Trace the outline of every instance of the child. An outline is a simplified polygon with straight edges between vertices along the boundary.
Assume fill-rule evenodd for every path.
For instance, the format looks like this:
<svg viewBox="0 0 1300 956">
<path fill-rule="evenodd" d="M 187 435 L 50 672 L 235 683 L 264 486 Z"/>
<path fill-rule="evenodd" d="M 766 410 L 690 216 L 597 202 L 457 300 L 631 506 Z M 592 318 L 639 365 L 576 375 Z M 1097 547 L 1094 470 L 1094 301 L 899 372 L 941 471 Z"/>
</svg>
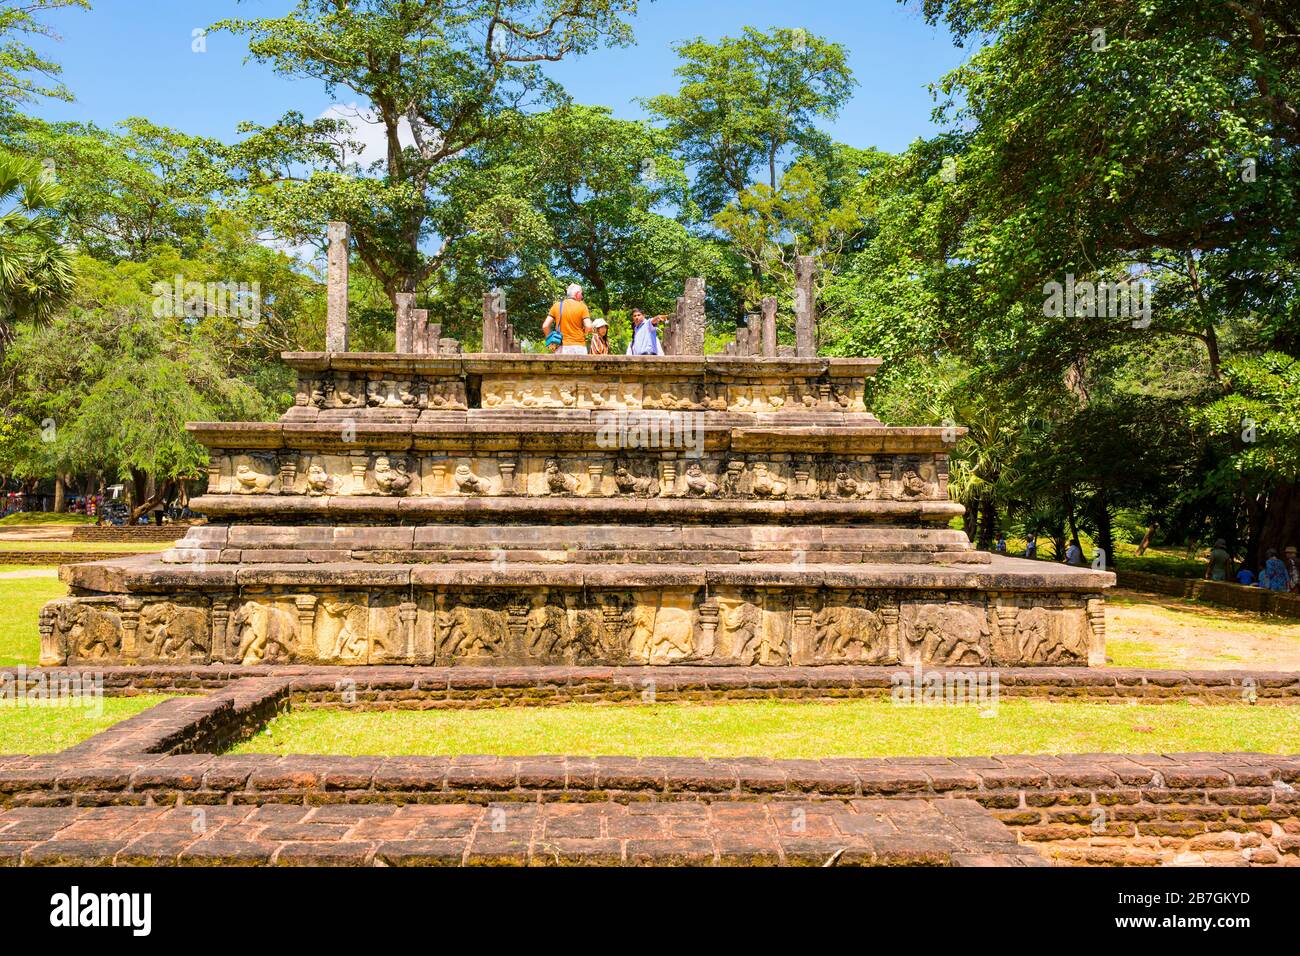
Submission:
<svg viewBox="0 0 1300 956">
<path fill-rule="evenodd" d="M 606 355 L 610 353 L 608 338 L 608 324 L 604 318 L 597 318 L 592 323 L 589 350 L 591 354 Z"/>
</svg>

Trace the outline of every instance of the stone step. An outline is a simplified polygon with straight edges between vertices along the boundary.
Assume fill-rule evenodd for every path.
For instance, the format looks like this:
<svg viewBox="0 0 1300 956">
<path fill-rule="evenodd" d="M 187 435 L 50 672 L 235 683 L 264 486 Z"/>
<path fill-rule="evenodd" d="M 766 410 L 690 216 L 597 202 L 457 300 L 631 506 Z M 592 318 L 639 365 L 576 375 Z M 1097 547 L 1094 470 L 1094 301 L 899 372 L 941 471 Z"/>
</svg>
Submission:
<svg viewBox="0 0 1300 956">
<path fill-rule="evenodd" d="M 1049 863 L 973 800 L 955 798 L 789 801 L 533 804 L 516 802 L 385 805 L 301 805 L 136 807 L 20 807 L 0 812 L 0 865 L 240 865 L 433 866 L 485 865 L 592 866 L 861 866 L 884 865 L 971 866 L 1045 866 Z"/>
<path fill-rule="evenodd" d="M 862 527 L 797 527 L 763 526 L 729 527 L 648 525 L 488 525 L 294 527 L 267 525 L 206 526 L 194 529 L 161 559 L 166 563 L 185 564 L 200 560 L 219 563 L 313 563 L 371 561 L 390 564 L 471 561 L 600 564 L 738 564 L 742 562 L 840 564 L 864 562 L 988 564 L 989 554 L 972 550 L 963 532 L 946 529 L 897 529 Z"/>
<path fill-rule="evenodd" d="M 365 495 L 336 495 L 206 494 L 192 499 L 190 507 L 214 519 L 231 521 L 316 522 L 335 524 L 368 524 L 378 520 L 393 523 L 443 522 L 585 522 L 597 517 L 601 522 L 622 521 L 637 523 L 668 521 L 770 523 L 775 520 L 801 524 L 842 524 L 867 522 L 897 527 L 944 526 L 964 513 L 963 505 L 947 500 L 896 501 L 892 500 L 718 499 L 678 497 L 532 496 L 457 496 L 388 497 Z"/>
</svg>

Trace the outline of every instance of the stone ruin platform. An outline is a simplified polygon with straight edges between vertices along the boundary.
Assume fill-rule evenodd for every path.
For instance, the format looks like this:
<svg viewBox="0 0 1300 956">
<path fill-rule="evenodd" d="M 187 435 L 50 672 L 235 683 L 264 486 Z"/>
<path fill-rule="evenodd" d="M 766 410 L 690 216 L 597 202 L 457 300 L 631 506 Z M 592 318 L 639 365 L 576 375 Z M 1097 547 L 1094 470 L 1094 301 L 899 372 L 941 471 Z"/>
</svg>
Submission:
<svg viewBox="0 0 1300 956">
<path fill-rule="evenodd" d="M 288 353 L 299 378 L 295 404 L 276 422 L 192 423 L 188 429 L 212 454 L 206 492 L 192 506 L 210 517 L 168 553 L 64 567 L 71 594 L 41 611 L 42 664 L 68 664 L 755 665 L 1081 666 L 1104 663 L 1102 590 L 1114 582 L 1110 573 L 987 555 L 948 525 L 963 509 L 948 497 L 948 457 L 961 428 L 890 428 L 869 413 L 862 396 L 878 360 L 758 356 L 612 357 L 499 354 Z"/>
</svg>

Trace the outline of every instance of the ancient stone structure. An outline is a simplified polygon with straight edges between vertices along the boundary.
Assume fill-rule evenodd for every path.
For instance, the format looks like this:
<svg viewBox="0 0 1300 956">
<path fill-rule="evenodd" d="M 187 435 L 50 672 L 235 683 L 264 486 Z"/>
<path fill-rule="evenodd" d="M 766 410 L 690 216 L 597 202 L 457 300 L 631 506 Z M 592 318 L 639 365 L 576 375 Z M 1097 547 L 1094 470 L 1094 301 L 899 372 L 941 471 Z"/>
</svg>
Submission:
<svg viewBox="0 0 1300 956">
<path fill-rule="evenodd" d="M 1101 591 L 1114 581 L 1108 573 L 982 554 L 948 524 L 963 510 L 948 498 L 948 456 L 961 429 L 886 427 L 865 409 L 864 386 L 878 360 L 757 355 L 636 357 L 512 354 L 501 301 L 493 294 L 483 308 L 495 353 L 464 355 L 417 349 L 397 354 L 291 353 L 284 358 L 299 374 L 295 404 L 275 423 L 191 423 L 190 432 L 212 452 L 206 493 L 192 504 L 211 518 L 166 554 L 68 566 L 71 596 L 48 604 L 41 616 L 42 663 L 619 664 L 767 665 L 880 664 L 960 666 L 1101 664 L 1104 660 Z M 687 283 L 679 343 L 702 343 L 703 283 Z M 407 300 L 399 304 L 399 340 L 410 348 L 424 335 Z M 774 302 L 746 342 L 767 354 L 774 343 Z"/>
</svg>

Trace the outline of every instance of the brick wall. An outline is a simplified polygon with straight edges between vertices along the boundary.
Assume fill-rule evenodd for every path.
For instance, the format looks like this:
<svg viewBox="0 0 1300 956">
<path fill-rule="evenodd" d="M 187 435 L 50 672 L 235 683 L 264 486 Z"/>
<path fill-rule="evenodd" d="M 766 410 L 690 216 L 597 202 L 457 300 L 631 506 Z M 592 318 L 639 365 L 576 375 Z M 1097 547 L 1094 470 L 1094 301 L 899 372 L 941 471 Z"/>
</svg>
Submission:
<svg viewBox="0 0 1300 956">
<path fill-rule="evenodd" d="M 1300 618 L 1300 595 L 1273 592 L 1260 588 L 1200 579 L 1182 579 L 1141 572 L 1118 570 L 1116 574 L 1118 587 L 1197 600 L 1243 610 L 1271 613 Z"/>
</svg>

